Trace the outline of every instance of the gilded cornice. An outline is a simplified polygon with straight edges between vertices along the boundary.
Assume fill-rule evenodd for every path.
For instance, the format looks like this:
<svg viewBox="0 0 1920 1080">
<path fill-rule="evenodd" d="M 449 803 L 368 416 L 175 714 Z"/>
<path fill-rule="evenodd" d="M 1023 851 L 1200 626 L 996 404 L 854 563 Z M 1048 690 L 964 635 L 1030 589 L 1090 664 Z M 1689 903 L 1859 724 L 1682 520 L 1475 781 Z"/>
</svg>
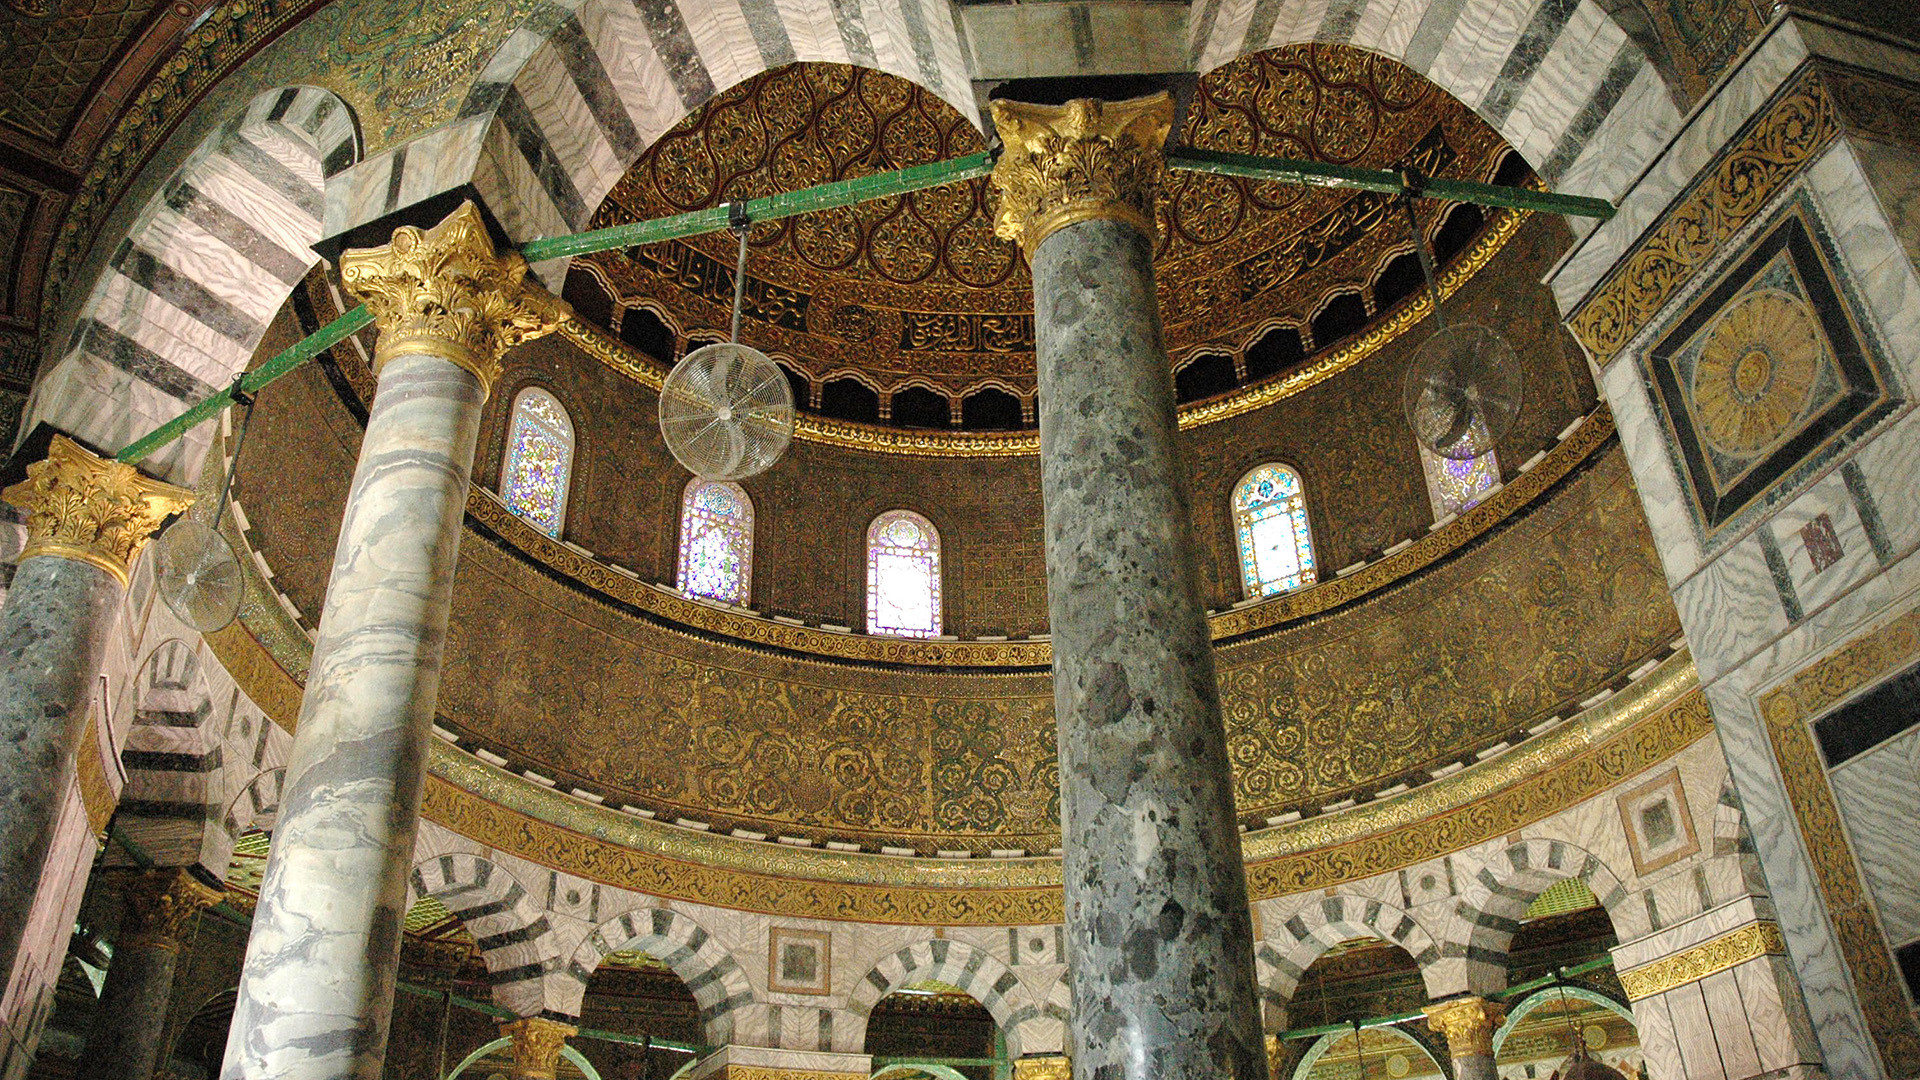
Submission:
<svg viewBox="0 0 1920 1080">
<path fill-rule="evenodd" d="M 379 330 L 373 364 L 376 375 L 387 360 L 400 355 L 426 354 L 447 360 L 476 375 L 486 392 L 498 378 L 505 349 L 552 332 L 572 314 L 567 304 L 526 280 L 528 265 L 518 251 L 497 255 L 477 207 L 469 200 L 428 230 L 406 225 L 396 229 L 389 245 L 346 251 L 340 260 L 343 287 L 366 303 Z"/>
<path fill-rule="evenodd" d="M 1870 1031 L 1890 1071 L 1920 1059 L 1920 1031 L 1902 993 L 1884 932 L 1858 874 L 1849 835 L 1841 819 L 1821 758 L 1808 729 L 1809 722 L 1860 690 L 1909 665 L 1920 650 L 1920 609 L 1915 609 L 1853 639 L 1761 695 L 1759 705 L 1805 849 L 1826 902 L 1828 912 Z"/>
<path fill-rule="evenodd" d="M 1072 1074 L 1070 1059 L 1063 1055 L 1036 1055 L 1019 1058 L 1013 1062 L 1013 1080 L 1071 1080 Z"/>
<path fill-rule="evenodd" d="M 1401 302 L 1359 336 L 1284 375 L 1205 402 L 1181 407 L 1177 418 L 1181 430 L 1191 430 L 1269 407 L 1319 384 L 1355 366 L 1424 321 L 1431 311 L 1431 301 L 1424 291 Z M 1040 442 L 1036 431 L 990 432 L 912 430 L 833 420 L 801 412 L 795 416 L 795 439 L 866 452 L 901 456 L 1001 458 L 1038 455 Z M 559 328 L 560 335 L 609 368 L 658 392 L 666 375 L 659 363 L 599 328 L 570 317 Z M 1455 294 L 1491 263 L 1516 235 L 1526 219 L 1522 213 L 1495 210 L 1475 242 L 1440 271 L 1438 285 L 1443 300 Z"/>
<path fill-rule="evenodd" d="M 1568 320 L 1569 328 L 1601 367 L 1608 365 L 1712 256 L 1841 135 L 1850 130 L 1875 137 L 1913 142 L 1913 118 L 1920 115 L 1920 88 L 1816 62 L 1807 62 L 1774 95 L 1772 100 L 1647 230 Z"/>
<path fill-rule="evenodd" d="M 1165 174 L 1165 146 L 1175 112 L 1170 94 L 1163 93 L 1117 102 L 1077 99 L 1058 107 L 1001 100 L 990 103 L 991 116 L 1004 146 L 991 178 L 999 197 L 994 232 L 1000 239 L 1018 242 L 1030 259 L 1049 235 L 1078 222 L 1107 219 L 1131 225 L 1150 241 L 1155 235 L 1154 205 Z"/>
<path fill-rule="evenodd" d="M 96 456 L 64 436 L 54 436 L 47 457 L 26 467 L 27 478 L 0 492 L 0 497 L 26 512 L 28 537 L 19 561 L 48 556 L 84 562 L 110 573 L 125 587 L 131 563 L 166 518 L 183 511 L 194 502 L 193 492 L 142 476 L 132 465 Z"/>
<path fill-rule="evenodd" d="M 1770 921 L 1758 921 L 1637 968 L 1619 973 L 1619 980 L 1628 999 L 1635 1001 L 1656 995 L 1683 985 L 1693 983 L 1751 960 L 1770 955 L 1786 955 L 1786 946 L 1778 925 Z"/>
</svg>

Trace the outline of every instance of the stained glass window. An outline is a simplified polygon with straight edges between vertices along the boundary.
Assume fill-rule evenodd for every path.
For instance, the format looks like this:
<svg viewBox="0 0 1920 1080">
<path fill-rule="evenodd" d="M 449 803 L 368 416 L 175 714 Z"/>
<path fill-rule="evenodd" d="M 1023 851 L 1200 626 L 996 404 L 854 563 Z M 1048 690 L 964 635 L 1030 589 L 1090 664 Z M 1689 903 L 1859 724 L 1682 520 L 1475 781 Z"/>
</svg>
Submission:
<svg viewBox="0 0 1920 1080">
<path fill-rule="evenodd" d="M 748 494 L 736 484 L 695 479 L 686 488 L 683 500 L 677 587 L 684 593 L 742 606 L 749 603 L 752 562 L 753 510 Z"/>
<path fill-rule="evenodd" d="M 867 533 L 867 628 L 870 633 L 918 637 L 935 637 L 941 630 L 940 540 L 937 531 L 926 518 L 907 510 L 892 510 L 874 518 Z"/>
<path fill-rule="evenodd" d="M 1267 464 L 1248 472 L 1233 491 L 1232 506 L 1243 584 L 1248 598 L 1270 595 L 1316 582 L 1315 560 L 1301 480 L 1297 472 L 1285 465 Z"/>
<path fill-rule="evenodd" d="M 510 415 L 506 453 L 501 475 L 500 493 L 510 509 L 550 536 L 560 536 L 564 523 L 575 442 L 574 428 L 565 409 L 553 395 L 537 387 L 526 387 L 516 397 Z"/>
<path fill-rule="evenodd" d="M 1500 482 L 1500 471 L 1495 450 L 1468 460 L 1453 460 L 1434 453 L 1421 446 L 1420 451 L 1431 503 L 1436 520 L 1449 514 L 1462 513 L 1478 504 L 1488 491 Z"/>
</svg>

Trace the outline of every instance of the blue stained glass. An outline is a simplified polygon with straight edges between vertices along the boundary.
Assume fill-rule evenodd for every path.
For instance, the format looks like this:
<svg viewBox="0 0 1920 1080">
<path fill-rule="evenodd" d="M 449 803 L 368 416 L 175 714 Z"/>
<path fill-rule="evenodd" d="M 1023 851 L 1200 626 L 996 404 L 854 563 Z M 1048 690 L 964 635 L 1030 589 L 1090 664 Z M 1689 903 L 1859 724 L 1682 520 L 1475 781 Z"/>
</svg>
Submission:
<svg viewBox="0 0 1920 1080">
<path fill-rule="evenodd" d="M 932 638 L 941 631 L 940 547 L 938 534 L 930 522 L 908 510 L 893 510 L 876 517 L 868 529 L 867 628 L 870 633 Z"/>
<path fill-rule="evenodd" d="M 1248 598 L 1269 595 L 1307 585 L 1317 580 L 1312 542 L 1300 477 L 1291 467 L 1269 464 L 1250 471 L 1234 489 L 1232 503 L 1243 585 Z"/>
<path fill-rule="evenodd" d="M 575 441 L 574 429 L 565 409 L 550 393 L 530 386 L 516 397 L 509 424 L 508 443 L 501 477 L 501 494 L 510 509 L 550 536 L 559 537 L 563 528 Z"/>
<path fill-rule="evenodd" d="M 753 511 L 750 499 L 737 484 L 696 479 L 689 484 L 683 498 L 678 587 L 685 593 L 746 607 L 749 600 L 752 562 Z"/>
</svg>

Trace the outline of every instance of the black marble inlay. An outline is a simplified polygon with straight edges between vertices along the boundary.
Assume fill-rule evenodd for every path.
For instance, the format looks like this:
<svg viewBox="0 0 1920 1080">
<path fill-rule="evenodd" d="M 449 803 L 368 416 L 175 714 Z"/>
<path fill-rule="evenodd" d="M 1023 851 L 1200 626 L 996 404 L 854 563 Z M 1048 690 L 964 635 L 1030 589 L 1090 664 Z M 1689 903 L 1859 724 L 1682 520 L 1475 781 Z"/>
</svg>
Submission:
<svg viewBox="0 0 1920 1080">
<path fill-rule="evenodd" d="M 1539 175 L 1549 181 L 1557 180 L 1578 158 L 1606 117 L 1611 113 L 1646 62 L 1642 50 L 1628 42 L 1616 54 L 1604 76 L 1587 101 L 1574 116 L 1539 169 Z"/>
<path fill-rule="evenodd" d="M 1882 566 L 1892 565 L 1895 555 L 1893 546 L 1866 477 L 1857 460 L 1851 459 L 1841 465 L 1841 474 L 1876 559 Z"/>
<path fill-rule="evenodd" d="M 1359 20 L 1367 5 L 1367 0 L 1331 0 L 1316 36 L 1316 41 L 1344 43 L 1350 39 Z"/>
<path fill-rule="evenodd" d="M 859 7 L 859 0 L 830 0 L 841 38 L 848 51 L 850 62 L 857 66 L 878 67 L 876 54 L 864 23 L 864 16 Z"/>
<path fill-rule="evenodd" d="M 1893 738 L 1920 723 L 1920 665 L 1916 665 L 1848 704 L 1814 722 L 1814 734 L 1829 768 L 1835 767 Z"/>
<path fill-rule="evenodd" d="M 1894 952 L 1909 993 L 1913 1000 L 1920 1001 L 1920 940 L 1901 946 Z"/>
<path fill-rule="evenodd" d="M 1784 556 L 1770 527 L 1763 527 L 1755 532 L 1783 611 L 1789 623 L 1798 624 L 1804 617 L 1804 610 L 1799 599 Z"/>
<path fill-rule="evenodd" d="M 241 134 L 235 133 L 223 138 L 220 148 L 222 153 L 233 159 L 238 166 L 255 180 L 266 185 L 287 198 L 297 207 L 315 219 L 323 218 L 324 211 L 324 192 L 294 172 L 278 159 L 260 148 Z"/>
<path fill-rule="evenodd" d="M 641 138 L 601 60 L 576 19 L 570 19 L 557 27 L 549 42 L 558 53 L 599 128 L 621 161 L 630 161 L 641 151 Z"/>
<path fill-rule="evenodd" d="M 1404 60 L 1407 66 L 1423 74 L 1427 73 L 1463 11 L 1467 0 L 1433 0 L 1424 13 L 1410 40 Z"/>
<path fill-rule="evenodd" d="M 684 104 L 689 110 L 697 108 L 713 97 L 717 92 L 675 0 L 634 0 L 634 7 L 646 26 L 657 53 Z"/>
<path fill-rule="evenodd" d="M 513 138 L 516 147 L 564 220 L 574 227 L 583 226 L 590 211 L 564 166 L 559 162 L 542 130 L 517 89 L 510 85 L 504 89 L 496 115 Z"/>
<path fill-rule="evenodd" d="M 774 0 L 741 0 L 742 12 L 764 63 L 770 68 L 795 62 L 797 56 L 777 6 Z"/>
<path fill-rule="evenodd" d="M 177 270 L 150 253 L 136 246 L 128 245 L 116 252 L 112 262 L 114 269 L 146 290 L 225 338 L 248 349 L 265 329 L 262 325 L 190 276 Z"/>
<path fill-rule="evenodd" d="M 138 378 L 166 394 L 182 401 L 196 401 L 212 395 L 216 389 L 113 328 L 95 320 L 85 320 L 77 327 L 76 336 L 82 348 L 92 355 Z"/>
<path fill-rule="evenodd" d="M 1476 111 L 1489 123 L 1497 127 L 1504 122 L 1581 0 L 1545 0 L 1536 9 L 1506 58 L 1491 90 Z"/>
</svg>

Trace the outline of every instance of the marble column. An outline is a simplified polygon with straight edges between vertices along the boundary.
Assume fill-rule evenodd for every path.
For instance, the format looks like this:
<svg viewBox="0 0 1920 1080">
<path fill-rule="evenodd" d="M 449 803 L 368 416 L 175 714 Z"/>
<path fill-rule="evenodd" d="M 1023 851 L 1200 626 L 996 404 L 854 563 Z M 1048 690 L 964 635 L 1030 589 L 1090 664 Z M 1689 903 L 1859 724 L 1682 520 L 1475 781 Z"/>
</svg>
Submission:
<svg viewBox="0 0 1920 1080">
<path fill-rule="evenodd" d="M 200 913 L 223 899 L 223 891 L 204 884 L 181 867 L 141 871 L 123 878 L 125 910 L 100 998 L 95 1008 L 84 1057 L 91 1074 L 123 1080 L 149 1080 L 162 1056 L 162 1042 L 178 956 L 188 942 Z"/>
<path fill-rule="evenodd" d="M 534 1016 L 499 1024 L 500 1033 L 512 1039 L 512 1065 L 511 1080 L 554 1080 L 560 1055 L 568 1038 L 577 1033 L 576 1026 L 546 1017 Z"/>
<path fill-rule="evenodd" d="M 1000 194 L 996 232 L 1023 245 L 1034 278 L 1042 482 L 1062 801 L 1066 938 L 1073 1011 L 1069 1057 L 1077 1080 L 1154 1080 L 1196 1077 L 1260 1080 L 1267 1074 L 1255 994 L 1250 917 L 1212 651 L 1190 531 L 1190 498 L 1179 452 L 1171 372 L 1161 332 L 1153 271 L 1153 200 L 1164 170 L 1164 141 L 1172 121 L 1172 100 L 1164 94 L 1115 104 L 1084 100 L 1057 107 L 995 102 L 992 115 L 1005 145 L 993 177 Z"/>
<path fill-rule="evenodd" d="M 464 507 L 480 413 L 506 347 L 557 328 L 565 305 L 525 282 L 527 266 L 517 253 L 496 256 L 478 211 L 469 202 L 432 229 L 399 228 L 388 246 L 343 255 L 342 282 L 371 309 L 379 334 L 376 391 L 348 497 L 221 1075 L 228 1080 L 375 1080 L 382 1072 L 413 847 Z"/>
<path fill-rule="evenodd" d="M 1430 1028 L 1446 1038 L 1456 1080 L 1497 1080 L 1492 1044 L 1493 1033 L 1505 1019 L 1505 1006 L 1480 997 L 1468 996 L 1425 1006 Z"/>
<path fill-rule="evenodd" d="M 162 521 L 191 505 L 192 493 L 142 476 L 131 466 L 95 456 L 64 436 L 55 436 L 46 459 L 28 466 L 26 478 L 0 495 L 27 513 L 28 538 L 0 617 L 0 981 L 11 977 L 53 843 L 59 809 L 74 775 L 76 752 L 88 722 L 91 689 L 104 663 L 106 644 L 127 585 L 129 566 Z"/>
</svg>

